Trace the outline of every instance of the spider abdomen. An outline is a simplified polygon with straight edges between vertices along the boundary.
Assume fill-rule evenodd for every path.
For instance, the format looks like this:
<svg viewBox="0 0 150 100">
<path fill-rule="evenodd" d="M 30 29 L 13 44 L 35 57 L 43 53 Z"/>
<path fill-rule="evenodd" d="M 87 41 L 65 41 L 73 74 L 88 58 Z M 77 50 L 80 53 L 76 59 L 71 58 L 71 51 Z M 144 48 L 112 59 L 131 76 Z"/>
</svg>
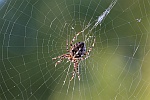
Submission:
<svg viewBox="0 0 150 100">
<path fill-rule="evenodd" d="M 82 57 L 85 53 L 86 51 L 85 43 L 83 42 L 80 42 L 76 43 L 73 47 L 72 51 L 72 55 L 76 58 Z"/>
</svg>

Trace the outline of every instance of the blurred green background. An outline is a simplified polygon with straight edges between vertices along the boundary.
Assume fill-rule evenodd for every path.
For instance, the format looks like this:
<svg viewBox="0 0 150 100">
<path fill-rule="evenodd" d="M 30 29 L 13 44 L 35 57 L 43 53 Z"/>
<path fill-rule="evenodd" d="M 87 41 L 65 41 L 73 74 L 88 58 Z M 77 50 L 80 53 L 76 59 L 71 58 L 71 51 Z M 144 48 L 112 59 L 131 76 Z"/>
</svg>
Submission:
<svg viewBox="0 0 150 100">
<path fill-rule="evenodd" d="M 96 43 L 88 59 L 80 63 L 79 70 L 80 68 L 81 82 L 76 78 L 70 82 L 69 81 L 72 75 L 73 65 L 65 61 L 61 63 L 56 67 L 54 66 L 56 61 L 52 61 L 52 58 L 60 55 L 66 53 L 66 40 L 72 41 L 71 40 L 77 32 L 82 31 L 89 22 L 93 24 L 83 33 L 79 37 L 79 41 L 83 41 L 88 32 L 97 19 L 108 6 L 111 2 L 111 0 L 0 0 L 0 74 L 0 100 L 149 100 L 150 96 L 150 80 L 149 76 L 150 70 L 149 64 L 150 56 L 150 9 L 150 0 L 119 0 L 103 22 L 101 26 L 99 24 L 91 33 L 91 35 L 96 36 Z M 88 50 L 92 42 L 91 38 L 86 45 Z M 62 84 L 67 74 L 66 83 Z M 70 69 L 67 76 L 68 67 Z"/>
</svg>

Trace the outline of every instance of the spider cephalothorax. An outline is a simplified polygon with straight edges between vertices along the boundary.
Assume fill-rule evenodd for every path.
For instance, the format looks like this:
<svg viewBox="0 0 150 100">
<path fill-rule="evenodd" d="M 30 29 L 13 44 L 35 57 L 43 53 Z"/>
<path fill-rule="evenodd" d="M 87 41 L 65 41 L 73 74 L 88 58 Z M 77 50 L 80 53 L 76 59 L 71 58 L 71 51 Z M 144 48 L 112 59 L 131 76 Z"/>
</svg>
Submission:
<svg viewBox="0 0 150 100">
<path fill-rule="evenodd" d="M 82 32 L 80 32 L 76 34 L 70 43 L 70 49 L 68 49 L 68 40 L 67 43 L 67 48 L 66 48 L 68 53 L 60 55 L 60 56 L 53 58 L 52 59 L 54 60 L 58 58 L 59 59 L 61 60 L 58 60 L 55 64 L 55 66 L 59 63 L 65 59 L 69 59 L 67 60 L 73 63 L 74 63 L 74 68 L 72 76 L 73 77 L 69 80 L 71 81 L 74 77 L 75 73 L 76 74 L 78 75 L 78 79 L 80 80 L 79 69 L 78 71 L 79 67 L 78 69 L 79 65 L 79 61 L 87 59 L 89 56 L 89 54 L 94 46 L 95 42 L 95 37 L 93 43 L 89 50 L 87 52 L 86 49 L 85 42 L 78 42 L 74 44 L 72 43 L 76 40 L 77 36 Z"/>
</svg>

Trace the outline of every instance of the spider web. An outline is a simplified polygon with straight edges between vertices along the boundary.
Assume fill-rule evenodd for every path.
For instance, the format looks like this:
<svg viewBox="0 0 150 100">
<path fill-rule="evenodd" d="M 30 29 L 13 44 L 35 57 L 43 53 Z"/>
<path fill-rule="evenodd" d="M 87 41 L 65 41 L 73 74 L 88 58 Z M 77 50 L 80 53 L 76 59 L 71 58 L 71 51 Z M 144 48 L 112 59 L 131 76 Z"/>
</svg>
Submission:
<svg viewBox="0 0 150 100">
<path fill-rule="evenodd" d="M 149 66 L 150 54 L 150 27 L 150 0 L 118 0 L 107 16 L 103 17 L 102 16 L 112 2 L 112 0 L 40 0 L 0 0 L 0 67 L 0 100 L 60 100 L 58 99 L 67 100 L 140 100 L 148 100 L 150 97 L 150 81 L 149 74 L 150 70 Z M 92 45 L 94 35 L 96 38 L 96 43 L 90 54 L 89 58 L 79 63 L 79 70 L 81 79 L 80 82 L 76 76 L 72 81 L 69 81 L 72 76 L 73 67 L 73 63 L 68 62 L 65 60 L 55 67 L 56 61 L 53 61 L 52 58 L 66 53 L 66 40 L 71 41 L 75 34 L 83 30 L 86 29 L 77 39 L 74 43 L 81 41 L 85 41 L 87 50 Z M 98 20 L 101 16 L 102 19 L 103 20 Z M 101 23 L 96 24 L 97 22 Z"/>
</svg>

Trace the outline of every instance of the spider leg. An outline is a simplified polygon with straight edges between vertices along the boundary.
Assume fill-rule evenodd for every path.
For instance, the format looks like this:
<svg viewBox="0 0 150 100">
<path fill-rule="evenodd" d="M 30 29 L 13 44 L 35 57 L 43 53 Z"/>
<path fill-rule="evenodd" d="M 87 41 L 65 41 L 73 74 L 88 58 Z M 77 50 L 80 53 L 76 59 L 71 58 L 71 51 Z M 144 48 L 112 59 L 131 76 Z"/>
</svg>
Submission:
<svg viewBox="0 0 150 100">
<path fill-rule="evenodd" d="M 75 71 L 74 70 L 71 78 L 70 81 L 72 81 L 72 79 L 73 79 L 75 75 Z"/>
<path fill-rule="evenodd" d="M 55 63 L 55 68 L 57 65 L 57 64 L 61 63 L 63 60 L 64 59 L 68 57 L 70 55 L 66 54 L 63 54 L 63 55 L 53 58 L 52 59 L 52 60 L 56 60 L 57 58 L 61 59 L 59 60 Z"/>
<path fill-rule="evenodd" d="M 68 39 L 66 42 L 66 51 L 69 52 L 68 45 Z"/>
<path fill-rule="evenodd" d="M 55 63 L 55 68 L 57 65 L 57 64 L 61 63 L 63 60 L 63 58 L 59 60 Z"/>
<path fill-rule="evenodd" d="M 92 45 L 86 53 L 85 52 L 86 57 L 83 59 L 87 59 L 89 56 L 89 55 L 93 48 L 95 44 L 95 40 L 96 40 L 94 36 L 94 41 Z"/>
<path fill-rule="evenodd" d="M 73 38 L 70 44 L 71 48 L 73 43 L 77 37 L 81 32 L 78 32 Z"/>
<path fill-rule="evenodd" d="M 60 58 L 65 58 L 69 55 L 67 54 L 63 54 L 63 55 L 52 58 L 52 60 L 56 60 L 57 58 L 62 59 Z"/>
<path fill-rule="evenodd" d="M 57 58 L 61 58 L 61 56 L 57 56 L 57 57 L 52 58 L 52 60 L 56 60 Z"/>
<path fill-rule="evenodd" d="M 71 78 L 70 81 L 74 78 L 75 74 L 75 72 L 78 76 L 79 81 L 80 81 L 80 77 L 78 69 L 78 62 L 76 62 L 78 61 L 74 62 L 74 70 Z"/>
</svg>

